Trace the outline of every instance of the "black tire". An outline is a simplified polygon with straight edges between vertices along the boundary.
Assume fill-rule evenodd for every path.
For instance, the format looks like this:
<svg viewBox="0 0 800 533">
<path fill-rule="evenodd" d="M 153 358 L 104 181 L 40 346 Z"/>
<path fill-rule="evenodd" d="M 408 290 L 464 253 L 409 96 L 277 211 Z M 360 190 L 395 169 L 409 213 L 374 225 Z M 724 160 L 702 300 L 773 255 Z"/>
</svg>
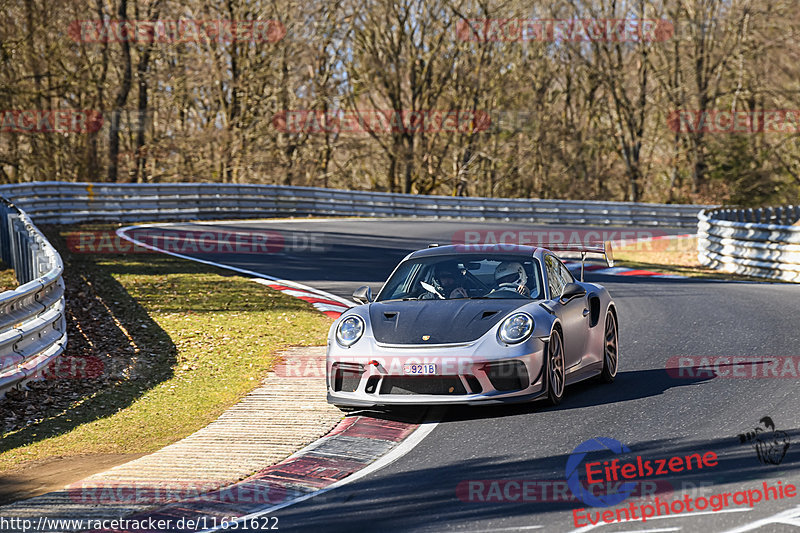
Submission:
<svg viewBox="0 0 800 533">
<path fill-rule="evenodd" d="M 607 311 L 603 339 L 603 367 L 598 379 L 604 383 L 612 383 L 616 376 L 618 368 L 619 358 L 619 345 L 618 328 L 616 318 L 611 310 Z"/>
<path fill-rule="evenodd" d="M 565 382 L 565 365 L 562 335 L 558 329 L 554 329 L 551 334 L 550 339 L 547 345 L 547 370 L 546 374 L 547 384 L 547 399 L 550 404 L 554 406 L 560 404 L 564 396 Z"/>
</svg>

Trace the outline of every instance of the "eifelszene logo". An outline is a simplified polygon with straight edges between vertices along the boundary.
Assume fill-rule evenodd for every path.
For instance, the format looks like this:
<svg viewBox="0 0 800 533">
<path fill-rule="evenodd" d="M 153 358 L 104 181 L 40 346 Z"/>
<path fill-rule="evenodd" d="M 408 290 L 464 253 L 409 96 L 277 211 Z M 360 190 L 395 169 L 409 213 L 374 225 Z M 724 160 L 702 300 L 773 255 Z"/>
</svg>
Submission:
<svg viewBox="0 0 800 533">
<path fill-rule="evenodd" d="M 669 475 L 717 466 L 718 458 L 716 452 L 694 453 L 654 459 L 646 459 L 639 455 L 626 461 L 616 458 L 608 460 L 600 460 L 597 455 L 608 457 L 608 452 L 617 455 L 630 453 L 630 449 L 619 441 L 604 437 L 597 437 L 580 443 L 568 458 L 565 471 L 568 486 L 574 495 L 585 503 L 595 507 L 608 507 L 617 505 L 630 496 L 636 489 L 638 484 L 647 478 Z M 582 468 L 586 472 L 585 484 L 580 475 Z M 586 458 L 591 452 L 596 456 L 591 461 Z"/>
</svg>

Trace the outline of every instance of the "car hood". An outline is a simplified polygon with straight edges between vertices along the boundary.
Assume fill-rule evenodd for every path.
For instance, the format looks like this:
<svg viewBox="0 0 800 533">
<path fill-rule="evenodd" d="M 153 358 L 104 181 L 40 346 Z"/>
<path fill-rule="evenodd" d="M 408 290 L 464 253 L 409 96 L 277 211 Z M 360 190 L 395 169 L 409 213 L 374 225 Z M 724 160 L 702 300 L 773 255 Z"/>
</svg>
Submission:
<svg viewBox="0 0 800 533">
<path fill-rule="evenodd" d="M 369 314 L 373 335 L 377 342 L 389 344 L 442 344 L 466 342 L 477 340 L 512 311 L 531 302 L 530 299 L 509 299 L 477 300 L 460 299 L 448 300 L 376 302 L 369 305 Z M 423 336 L 430 336 L 427 340 Z"/>
</svg>

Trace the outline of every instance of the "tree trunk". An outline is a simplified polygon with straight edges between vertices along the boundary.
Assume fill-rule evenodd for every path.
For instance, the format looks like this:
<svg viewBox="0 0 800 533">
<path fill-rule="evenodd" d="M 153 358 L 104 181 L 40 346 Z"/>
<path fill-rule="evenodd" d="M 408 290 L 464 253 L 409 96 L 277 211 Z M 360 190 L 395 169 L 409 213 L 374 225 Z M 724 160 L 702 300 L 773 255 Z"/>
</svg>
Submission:
<svg viewBox="0 0 800 533">
<path fill-rule="evenodd" d="M 118 182 L 118 169 L 119 147 L 120 142 L 119 135 L 121 112 L 126 104 L 132 81 L 132 69 L 130 47 L 130 43 L 127 34 L 123 33 L 122 43 L 121 43 L 123 55 L 123 73 L 122 80 L 115 101 L 115 106 L 112 112 L 109 136 L 109 160 L 108 182 Z M 127 0 L 120 0 L 118 11 L 119 23 L 122 27 L 127 21 Z"/>
</svg>

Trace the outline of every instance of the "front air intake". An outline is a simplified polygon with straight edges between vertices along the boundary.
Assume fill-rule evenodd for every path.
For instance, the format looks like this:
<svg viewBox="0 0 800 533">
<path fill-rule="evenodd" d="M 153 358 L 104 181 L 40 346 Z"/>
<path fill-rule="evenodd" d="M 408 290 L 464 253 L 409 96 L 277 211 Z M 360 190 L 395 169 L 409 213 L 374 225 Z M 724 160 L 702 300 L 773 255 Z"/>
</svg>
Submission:
<svg viewBox="0 0 800 533">
<path fill-rule="evenodd" d="M 490 363 L 483 366 L 487 376 L 495 389 L 499 391 L 506 391 L 521 390 L 527 388 L 529 377 L 526 367 L 522 361 L 508 361 L 504 362 Z"/>
<path fill-rule="evenodd" d="M 396 376 L 388 376 L 383 379 L 380 388 L 380 394 L 411 395 L 417 394 L 430 395 L 463 395 L 467 393 L 460 379 L 456 376 L 410 376 L 406 377 Z"/>
<path fill-rule="evenodd" d="M 465 375 L 464 377 L 467 382 L 472 394 L 482 393 L 483 389 L 478 379 L 473 375 Z"/>
<path fill-rule="evenodd" d="M 360 382 L 364 369 L 362 365 L 358 364 L 333 364 L 333 391 L 352 392 L 356 391 Z"/>
</svg>

